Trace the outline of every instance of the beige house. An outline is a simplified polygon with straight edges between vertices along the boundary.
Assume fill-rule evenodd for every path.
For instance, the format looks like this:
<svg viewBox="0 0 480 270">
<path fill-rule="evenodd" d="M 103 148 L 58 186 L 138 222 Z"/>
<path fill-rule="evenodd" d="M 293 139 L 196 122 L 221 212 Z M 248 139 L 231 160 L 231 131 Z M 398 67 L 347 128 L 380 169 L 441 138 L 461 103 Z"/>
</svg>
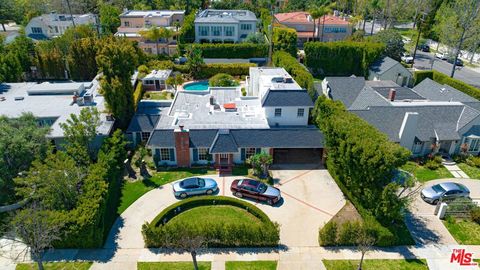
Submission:
<svg viewBox="0 0 480 270">
<path fill-rule="evenodd" d="M 131 11 L 126 11 L 120 15 L 121 24 L 116 33 L 115 36 L 125 37 L 130 40 L 137 41 L 140 48 L 147 53 L 154 54 L 165 54 L 172 55 L 177 52 L 176 37 L 166 40 L 162 38 L 157 52 L 156 43 L 157 42 L 144 39 L 141 35 L 140 32 L 154 26 L 161 28 L 167 28 L 175 32 L 177 32 L 183 23 L 185 11 L 181 10 L 153 10 L 149 11 L 129 10 Z"/>
<path fill-rule="evenodd" d="M 307 12 L 301 11 L 299 12 L 281 13 L 275 14 L 275 22 L 283 25 L 287 27 L 295 29 L 297 32 L 297 36 L 298 44 L 301 48 L 306 41 L 312 41 L 314 36 L 314 22 L 312 16 Z"/>
</svg>

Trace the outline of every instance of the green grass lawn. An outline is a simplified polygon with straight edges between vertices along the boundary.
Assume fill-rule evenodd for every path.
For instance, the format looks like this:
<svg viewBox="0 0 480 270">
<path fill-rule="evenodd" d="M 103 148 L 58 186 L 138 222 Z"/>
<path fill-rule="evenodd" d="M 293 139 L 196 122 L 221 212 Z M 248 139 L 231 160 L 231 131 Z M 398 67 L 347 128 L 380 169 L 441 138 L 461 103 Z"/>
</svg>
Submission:
<svg viewBox="0 0 480 270">
<path fill-rule="evenodd" d="M 412 260 L 364 260 L 362 268 L 364 270 L 428 270 L 426 260 L 410 259 Z M 359 260 L 322 260 L 327 270 L 356 270 L 358 266 Z"/>
<path fill-rule="evenodd" d="M 245 210 L 237 207 L 225 205 L 217 205 L 215 206 L 201 206 L 193 208 L 182 213 L 178 215 L 171 219 L 168 223 L 183 222 L 191 222 L 197 224 L 204 222 L 221 221 L 226 223 L 248 225 L 252 223 L 256 223 L 260 224 L 261 222 L 258 218 L 253 215 Z"/>
<path fill-rule="evenodd" d="M 144 98 L 150 100 L 169 100 L 173 99 L 173 94 L 169 92 L 163 91 L 161 92 L 147 92 L 144 94 Z"/>
<path fill-rule="evenodd" d="M 130 205 L 144 194 L 149 191 L 162 185 L 184 178 L 197 175 L 215 174 L 215 171 L 204 168 L 197 168 L 183 169 L 179 168 L 166 171 L 157 172 L 153 174 L 152 178 L 143 181 L 139 180 L 134 182 L 125 182 L 122 188 L 121 196 L 120 200 L 120 204 L 116 213 L 120 214 L 127 209 Z"/>
<path fill-rule="evenodd" d="M 43 265 L 45 270 L 86 270 L 90 268 L 92 264 L 92 262 L 55 262 L 51 263 L 44 263 Z M 37 264 L 30 264 L 20 263 L 22 264 L 17 264 L 16 269 L 17 270 L 34 270 L 38 269 Z"/>
<path fill-rule="evenodd" d="M 275 261 L 227 261 L 225 265 L 225 269 L 228 270 L 276 270 L 277 266 L 277 262 Z"/>
<path fill-rule="evenodd" d="M 480 179 L 480 169 L 469 165 L 464 163 L 457 163 L 458 167 L 467 174 L 470 178 L 475 179 Z"/>
<path fill-rule="evenodd" d="M 193 262 L 138 262 L 137 265 L 137 269 L 140 270 L 192 270 L 193 268 Z M 198 262 L 198 266 L 199 270 L 210 270 L 211 268 L 211 262 Z"/>
<path fill-rule="evenodd" d="M 420 183 L 421 182 L 426 182 L 432 180 L 446 178 L 453 178 L 453 175 L 443 166 L 435 170 L 432 170 L 411 161 L 408 161 L 405 165 L 400 168 L 406 171 L 413 173 Z"/>
<path fill-rule="evenodd" d="M 472 221 L 466 220 L 457 220 L 456 222 L 444 221 L 443 222 L 446 227 L 451 234 L 459 244 L 468 245 L 480 245 L 480 225 Z"/>
</svg>

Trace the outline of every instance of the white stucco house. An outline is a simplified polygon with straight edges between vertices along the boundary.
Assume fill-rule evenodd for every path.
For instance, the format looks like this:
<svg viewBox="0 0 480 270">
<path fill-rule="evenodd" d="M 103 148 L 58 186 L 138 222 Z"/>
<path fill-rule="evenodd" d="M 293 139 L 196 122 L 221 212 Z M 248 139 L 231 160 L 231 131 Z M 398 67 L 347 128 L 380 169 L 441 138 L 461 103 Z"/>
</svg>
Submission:
<svg viewBox="0 0 480 270">
<path fill-rule="evenodd" d="M 70 14 L 59 14 L 52 12 L 52 13 L 39 16 L 32 18 L 25 28 L 25 32 L 27 36 L 35 40 L 41 40 L 48 39 L 63 35 L 64 32 L 69 28 L 73 26 L 73 21 L 77 25 L 86 25 L 90 24 L 95 25 L 97 24 L 97 16 L 91 13 L 83 14 L 75 14 L 71 16 Z"/>
<path fill-rule="evenodd" d="M 220 42 L 218 43 L 226 42 L 235 43 L 243 41 L 250 33 L 255 33 L 256 31 L 257 19 L 255 14 L 248 10 L 221 10 L 207 9 L 197 14 L 195 21 L 195 43 L 204 42 Z"/>
</svg>

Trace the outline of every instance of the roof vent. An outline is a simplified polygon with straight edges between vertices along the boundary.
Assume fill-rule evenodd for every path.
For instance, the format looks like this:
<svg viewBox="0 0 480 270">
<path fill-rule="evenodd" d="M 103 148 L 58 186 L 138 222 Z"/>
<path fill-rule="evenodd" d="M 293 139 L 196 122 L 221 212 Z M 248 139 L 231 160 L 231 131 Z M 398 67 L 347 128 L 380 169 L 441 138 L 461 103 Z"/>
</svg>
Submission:
<svg viewBox="0 0 480 270">
<path fill-rule="evenodd" d="M 441 93 L 448 92 L 448 90 L 444 87 L 443 86 L 440 90 Z"/>
<path fill-rule="evenodd" d="M 24 97 L 15 97 L 14 99 L 15 101 L 19 101 L 24 100 Z"/>
</svg>

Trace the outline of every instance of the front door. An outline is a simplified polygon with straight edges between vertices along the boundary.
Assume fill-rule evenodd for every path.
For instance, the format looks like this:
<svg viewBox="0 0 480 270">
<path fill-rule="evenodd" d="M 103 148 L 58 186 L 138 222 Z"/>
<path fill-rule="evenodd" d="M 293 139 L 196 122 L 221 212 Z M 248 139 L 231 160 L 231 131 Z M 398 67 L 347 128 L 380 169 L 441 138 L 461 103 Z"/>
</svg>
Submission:
<svg viewBox="0 0 480 270">
<path fill-rule="evenodd" d="M 155 80 L 155 88 L 156 90 L 160 90 L 160 84 L 159 80 Z"/>
<path fill-rule="evenodd" d="M 440 148 L 439 152 L 449 154 L 452 143 L 452 141 L 440 141 Z"/>
</svg>

